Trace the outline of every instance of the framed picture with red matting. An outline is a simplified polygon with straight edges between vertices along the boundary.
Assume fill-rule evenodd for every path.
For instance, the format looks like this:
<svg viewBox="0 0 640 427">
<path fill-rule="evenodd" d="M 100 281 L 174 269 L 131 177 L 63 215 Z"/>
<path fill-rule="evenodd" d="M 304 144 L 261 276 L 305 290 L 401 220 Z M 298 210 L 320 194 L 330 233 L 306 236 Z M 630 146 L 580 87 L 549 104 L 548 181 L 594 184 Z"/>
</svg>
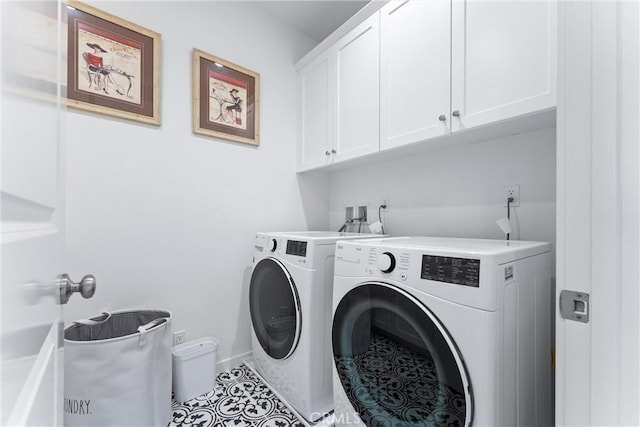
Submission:
<svg viewBox="0 0 640 427">
<path fill-rule="evenodd" d="M 193 133 L 259 146 L 259 110 L 260 74 L 197 49 L 193 49 Z"/>
<path fill-rule="evenodd" d="M 67 104 L 72 107 L 88 111 L 160 126 L 160 96 L 159 73 L 161 39 L 160 34 L 80 2 L 69 0 L 68 5 L 68 47 L 67 70 Z"/>
</svg>

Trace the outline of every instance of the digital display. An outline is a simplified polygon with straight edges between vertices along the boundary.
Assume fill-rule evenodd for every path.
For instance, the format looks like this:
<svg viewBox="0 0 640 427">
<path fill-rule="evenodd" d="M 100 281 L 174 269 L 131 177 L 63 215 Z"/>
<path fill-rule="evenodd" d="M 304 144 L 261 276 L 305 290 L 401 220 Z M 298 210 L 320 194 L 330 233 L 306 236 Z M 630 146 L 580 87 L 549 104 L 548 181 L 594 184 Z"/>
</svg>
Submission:
<svg viewBox="0 0 640 427">
<path fill-rule="evenodd" d="M 304 257 L 306 257 L 307 242 L 303 241 L 287 240 L 286 254 Z"/>
<path fill-rule="evenodd" d="M 479 287 L 480 260 L 429 255 L 423 255 L 422 260 L 421 278 L 424 279 L 466 286 Z"/>
</svg>

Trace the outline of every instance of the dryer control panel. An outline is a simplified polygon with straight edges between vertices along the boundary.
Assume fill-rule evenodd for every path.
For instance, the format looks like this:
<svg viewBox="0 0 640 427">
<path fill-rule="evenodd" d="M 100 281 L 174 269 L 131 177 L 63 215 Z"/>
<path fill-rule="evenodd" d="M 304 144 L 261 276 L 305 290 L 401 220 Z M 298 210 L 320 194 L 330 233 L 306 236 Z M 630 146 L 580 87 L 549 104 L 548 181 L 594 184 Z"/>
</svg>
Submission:
<svg viewBox="0 0 640 427">
<path fill-rule="evenodd" d="M 479 287 L 480 273 L 480 259 L 475 259 L 461 258 L 433 255 L 422 255 L 421 279 L 468 286 Z"/>
<path fill-rule="evenodd" d="M 412 278 L 439 282 L 448 284 L 475 287 L 480 287 L 480 268 L 481 260 L 475 258 L 457 257 L 414 251 L 352 245 L 337 245 L 336 258 L 338 262 L 347 262 L 347 268 L 356 274 L 359 269 L 368 275 L 381 274 L 385 277 L 395 278 L 405 282 L 412 273 Z"/>
<path fill-rule="evenodd" d="M 525 273 L 523 265 L 537 266 L 550 263 L 551 245 L 543 242 L 512 241 L 481 239 L 470 239 L 435 237 L 391 237 L 387 238 L 337 242 L 334 270 L 335 274 L 334 283 L 362 283 L 368 281 L 378 281 L 396 286 L 406 286 L 452 302 L 489 311 L 494 311 L 501 307 L 505 290 L 513 290 L 515 286 L 533 279 Z M 543 272 L 547 280 L 549 273 Z"/>
</svg>

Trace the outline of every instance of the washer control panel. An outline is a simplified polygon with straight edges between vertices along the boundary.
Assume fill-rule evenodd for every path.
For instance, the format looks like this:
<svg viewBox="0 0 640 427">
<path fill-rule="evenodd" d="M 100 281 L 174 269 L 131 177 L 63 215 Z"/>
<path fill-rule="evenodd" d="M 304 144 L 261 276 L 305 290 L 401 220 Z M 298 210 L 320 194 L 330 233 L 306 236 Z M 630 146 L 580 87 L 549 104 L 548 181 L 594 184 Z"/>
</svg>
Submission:
<svg viewBox="0 0 640 427">
<path fill-rule="evenodd" d="M 283 236 L 273 235 L 257 234 L 255 240 L 254 247 L 256 252 L 265 255 L 278 257 L 281 259 L 286 259 L 292 262 L 303 265 L 307 263 L 307 259 L 313 257 L 314 248 L 308 241 L 295 239 L 288 239 Z"/>
<path fill-rule="evenodd" d="M 287 240 L 286 247 L 286 254 L 298 256 L 305 257 L 307 252 L 307 241 Z"/>
</svg>

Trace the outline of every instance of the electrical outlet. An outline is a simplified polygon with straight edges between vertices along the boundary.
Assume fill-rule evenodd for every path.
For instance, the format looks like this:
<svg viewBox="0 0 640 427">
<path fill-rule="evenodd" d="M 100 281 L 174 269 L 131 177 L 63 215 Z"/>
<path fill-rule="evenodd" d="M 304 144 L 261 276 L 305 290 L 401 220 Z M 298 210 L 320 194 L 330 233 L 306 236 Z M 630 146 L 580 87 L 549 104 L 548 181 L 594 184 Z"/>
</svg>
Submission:
<svg viewBox="0 0 640 427">
<path fill-rule="evenodd" d="M 511 207 L 520 207 L 520 187 L 517 183 L 513 185 L 504 185 L 504 207 L 507 207 L 507 198 L 513 198 L 513 200 L 510 204 Z"/>
<path fill-rule="evenodd" d="M 359 205 L 357 209 L 357 218 L 361 218 L 360 219 L 362 223 L 367 223 L 368 221 L 368 206 L 366 205 Z"/>
<path fill-rule="evenodd" d="M 173 345 L 175 346 L 184 343 L 186 340 L 186 331 L 184 330 L 180 330 L 182 331 L 177 331 L 173 333 Z"/>
</svg>

